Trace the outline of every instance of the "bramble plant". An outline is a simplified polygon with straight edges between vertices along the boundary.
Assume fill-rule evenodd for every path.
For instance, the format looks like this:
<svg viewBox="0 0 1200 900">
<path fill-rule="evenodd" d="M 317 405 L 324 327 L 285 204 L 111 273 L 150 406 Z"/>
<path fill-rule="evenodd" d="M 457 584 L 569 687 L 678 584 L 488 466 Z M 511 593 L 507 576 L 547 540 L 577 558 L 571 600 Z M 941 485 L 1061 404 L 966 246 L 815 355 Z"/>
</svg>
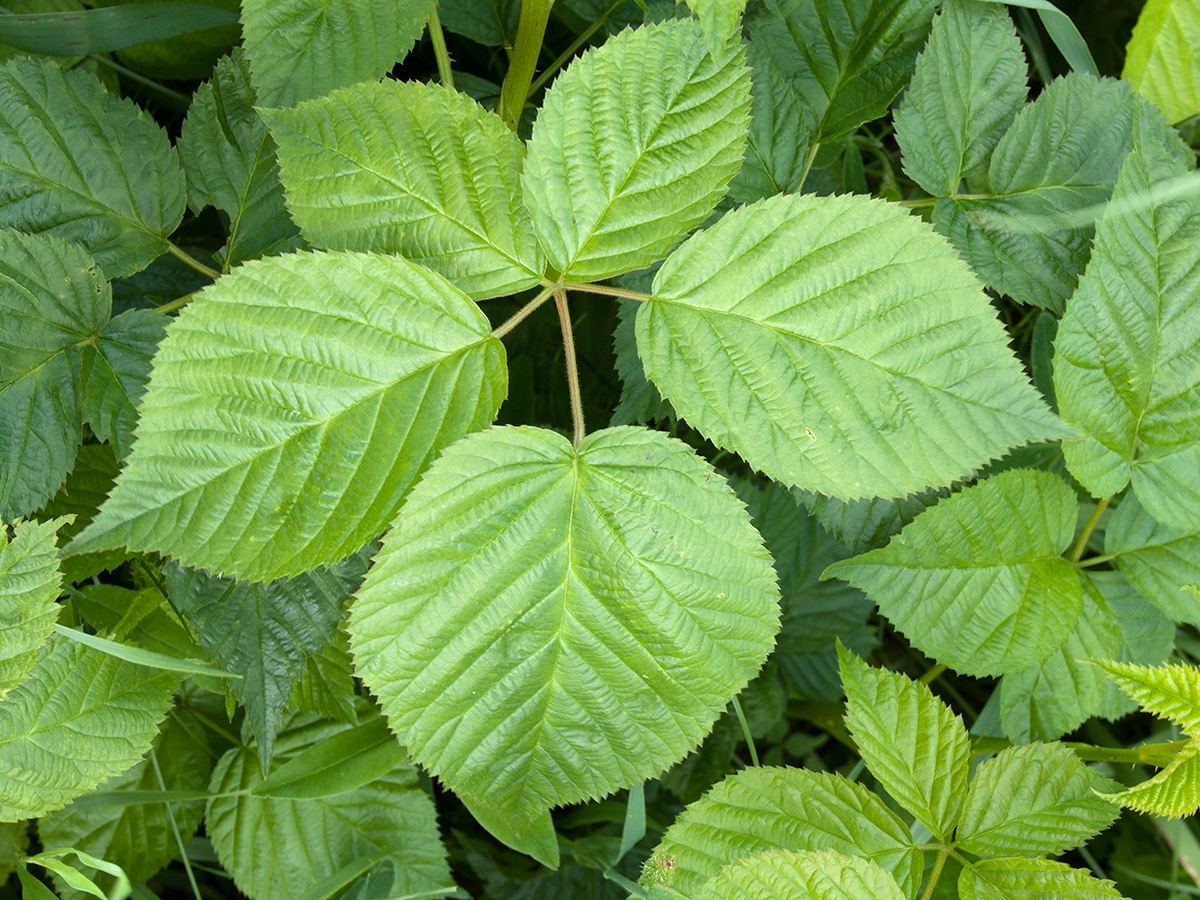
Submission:
<svg viewBox="0 0 1200 900">
<path fill-rule="evenodd" d="M 719 0 L 599 4 L 586 0 L 270 0 L 157 4 L 23 0 L 0 15 L 0 875 L 30 898 L 241 895 L 256 900 L 560 897 L 1035 900 L 1195 894 L 1200 847 L 1184 818 L 1200 809 L 1200 532 L 1200 183 L 1196 175 L 1200 2 L 1149 0 L 1130 36 L 1122 80 L 1103 76 L 1071 18 L 1039 0 Z"/>
</svg>

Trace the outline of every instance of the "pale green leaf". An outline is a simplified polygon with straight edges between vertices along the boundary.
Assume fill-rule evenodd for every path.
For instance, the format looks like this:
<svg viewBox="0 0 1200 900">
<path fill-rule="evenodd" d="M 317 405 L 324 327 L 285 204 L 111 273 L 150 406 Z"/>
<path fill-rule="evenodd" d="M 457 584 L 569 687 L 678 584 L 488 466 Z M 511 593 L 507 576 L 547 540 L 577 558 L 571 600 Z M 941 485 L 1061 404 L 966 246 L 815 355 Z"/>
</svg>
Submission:
<svg viewBox="0 0 1200 900">
<path fill-rule="evenodd" d="M 793 852 L 789 851 L 769 851 L 740 859 L 728 865 L 706 883 L 698 896 L 698 900 L 905 900 L 893 877 L 871 861 L 829 851 Z"/>
<path fill-rule="evenodd" d="M 750 76 L 740 44 L 728 44 L 718 58 L 711 57 L 699 25 L 693 20 L 676 20 L 624 32 L 574 61 L 548 90 L 532 134 L 522 179 L 524 194 L 541 245 L 553 269 L 570 278 L 594 281 L 642 268 L 666 256 L 673 246 L 713 211 L 741 164 L 750 112 Z"/>
<path fill-rule="evenodd" d="M 961 178 L 987 171 L 993 150 L 1025 101 L 1027 90 L 1027 65 L 1020 41 L 1005 7 L 972 0 L 949 0 L 935 19 L 930 39 L 916 64 L 913 78 L 895 115 L 896 138 L 902 150 L 905 173 L 932 195 L 943 197 L 957 195 Z"/>
<path fill-rule="evenodd" d="M 1107 660 L 1097 663 L 1114 682 L 1146 711 L 1177 723 L 1191 738 L 1200 739 L 1200 669 L 1180 664 L 1153 667 Z"/>
<path fill-rule="evenodd" d="M 114 445 L 119 458 L 127 456 L 130 449 L 137 417 L 136 407 L 144 393 L 150 373 L 152 359 L 169 320 L 167 316 L 150 310 L 134 309 L 112 319 L 85 349 L 81 368 L 83 418 L 92 428 L 97 437 Z"/>
<path fill-rule="evenodd" d="M 1141 96 L 1161 107 L 1171 122 L 1176 123 L 1196 115 L 1200 109 L 1200 3 L 1195 0 L 1148 0 L 1140 14 L 1127 47 L 1122 77 L 1128 79 Z"/>
<path fill-rule="evenodd" d="M 1096 796 L 1094 789 L 1101 781 L 1071 750 L 1060 744 L 1032 744 L 1007 749 L 978 767 L 969 790 L 956 837 L 957 847 L 970 853 L 985 856 L 1056 855 L 1080 845 L 1113 823 L 1119 812 L 1113 804 Z"/>
<path fill-rule="evenodd" d="M 335 88 L 382 76 L 404 57 L 425 28 L 426 21 L 436 5 L 435 0 L 242 0 L 242 18 L 245 52 L 260 105 L 273 107 L 288 106 L 326 94 Z"/>
<path fill-rule="evenodd" d="M 962 870 L 958 883 L 960 900 L 1124 900 L 1112 882 L 1098 880 L 1090 873 L 1053 860 L 1034 858 L 1030 859 L 995 859 L 981 860 Z"/>
<path fill-rule="evenodd" d="M 34 666 L 28 679 L 10 691 L 0 706 L 0 820 L 9 821 L 39 816 L 64 806 L 108 778 L 129 769 L 149 748 L 170 705 L 179 676 L 137 666 L 63 638 L 55 638 Z"/>
<path fill-rule="evenodd" d="M 504 352 L 480 309 L 439 275 L 395 257 L 350 253 L 305 253 L 250 262 L 198 295 L 169 327 L 141 406 L 134 448 L 112 494 L 90 526 L 71 544 L 71 553 L 125 546 L 134 551 L 157 551 L 190 565 L 257 581 L 291 575 L 347 557 L 382 531 L 415 478 L 442 446 L 491 422 L 506 391 Z"/>
<path fill-rule="evenodd" d="M 593 433 L 575 451 L 561 435 L 535 428 L 499 428 L 466 438 L 444 451 L 409 497 L 351 608 L 349 628 L 357 673 L 376 697 L 411 755 L 457 793 L 485 800 L 518 834 L 551 807 L 603 795 L 656 775 L 694 748 L 732 697 L 755 675 L 771 649 L 779 618 L 775 573 L 744 508 L 720 476 L 683 443 L 645 429 L 617 428 Z"/>
<path fill-rule="evenodd" d="M 1103 593 L 1109 608 L 1115 616 L 1121 634 L 1122 644 L 1119 654 L 1108 657 L 1119 661 L 1147 665 L 1159 665 L 1167 661 L 1175 646 L 1176 626 L 1161 610 L 1141 596 L 1119 572 L 1106 572 L 1092 571 L 1087 576 Z M 1136 709 L 1136 703 L 1110 682 L 1107 693 L 1096 713 L 1101 718 L 1116 719 Z"/>
<path fill-rule="evenodd" d="M 839 646 L 840 671 L 847 698 L 845 722 L 864 762 L 883 788 L 938 838 L 950 838 L 963 806 L 970 768 L 971 748 L 969 735 L 960 717 L 934 696 L 929 688 L 900 674 L 871 666 Z"/>
<path fill-rule="evenodd" d="M 902 821 L 865 787 L 838 776 L 798 769 L 751 768 L 730 777 L 680 814 L 669 828 L 645 868 L 641 881 L 646 886 L 662 881 L 687 896 L 699 891 L 707 880 L 732 861 L 768 850 L 829 850 L 871 860 L 892 876 L 908 897 L 914 894 L 922 872 L 922 855 Z"/>
<path fill-rule="evenodd" d="M 218 62 L 209 81 L 196 90 L 181 131 L 178 147 L 187 178 L 189 205 L 198 213 L 208 205 L 220 210 L 227 219 L 228 239 L 217 257 L 227 267 L 255 258 L 293 249 L 298 243 L 297 228 L 288 217 L 276 159 L 276 146 L 256 108 L 247 63 L 240 49 Z"/>
<path fill-rule="evenodd" d="M 719 58 L 727 45 L 740 31 L 741 18 L 746 6 L 746 0 L 686 0 L 688 7 L 700 22 L 711 56 L 715 59 Z"/>
<path fill-rule="evenodd" d="M 17 58 L 0 67 L 0 225 L 38 233 L 48 232 L 83 245 L 109 277 L 128 275 L 141 269 L 167 249 L 166 239 L 183 217 L 186 187 L 178 159 L 164 131 L 131 101 L 112 96 L 94 76 L 79 69 L 68 71 L 45 59 Z"/>
<path fill-rule="evenodd" d="M 239 890 L 252 900 L 295 900 L 320 883 L 363 858 L 373 856 L 390 864 L 396 876 L 391 896 L 443 897 L 454 890 L 437 826 L 434 804 L 419 784 L 416 769 L 404 762 L 380 777 L 350 791 L 315 799 L 274 799 L 249 794 L 263 782 L 253 741 L 247 729 L 243 734 L 246 746 L 229 750 L 217 764 L 209 789 L 215 794 L 243 791 L 247 794 L 210 799 L 206 815 L 206 829 L 223 868 L 231 874 Z M 349 726 L 304 713 L 291 715 L 278 735 L 275 759 L 279 766 L 320 742 L 351 730 Z M 364 702 L 359 706 L 363 721 L 378 714 Z"/>
<path fill-rule="evenodd" d="M 1158 523 L 1138 502 L 1136 496 L 1126 495 L 1111 519 L 1105 533 L 1105 553 L 1115 555 L 1115 565 L 1137 591 L 1174 621 L 1200 625 L 1200 599 L 1183 590 L 1182 586 L 1200 581 L 1200 532 L 1194 529 L 1179 529 Z"/>
<path fill-rule="evenodd" d="M 736 210 L 688 241 L 667 260 L 654 280 L 654 295 L 638 312 L 637 339 L 647 375 L 688 422 L 719 446 L 737 451 L 751 466 L 784 483 L 840 497 L 898 496 L 960 478 L 1009 448 L 1048 435 L 1066 434 L 1028 383 L 980 286 L 953 250 L 929 226 L 896 206 L 858 196 L 823 197 L 788 195 Z"/>
<path fill-rule="evenodd" d="M 465 95 L 435 84 L 386 81 L 356 85 L 293 109 L 264 113 L 277 142 L 288 208 L 311 244 L 328 248 L 393 252 L 438 271 L 470 296 L 480 299 L 514 293 L 537 284 L 546 266 L 519 189 L 524 146 L 502 120 Z"/>
<path fill-rule="evenodd" d="M 1171 818 L 1180 818 L 1194 815 L 1200 807 L 1200 743 L 1192 741 L 1178 753 L 1169 765 L 1153 777 L 1117 794 L 1111 795 L 1111 799 L 1124 807 L 1140 812 Z"/>
<path fill-rule="evenodd" d="M 842 578 L 864 590 L 891 622 L 925 653 L 968 675 L 985 676 L 1016 672 L 1045 660 L 1068 636 L 1082 613 L 1082 590 L 1077 572 L 1060 554 L 1070 545 L 1076 522 L 1076 495 L 1064 481 L 1048 473 L 1020 469 L 1004 472 L 948 498 L 920 515 L 884 548 L 832 565 L 825 574 Z"/>
<path fill-rule="evenodd" d="M 48 3 L 42 0 L 24 9 L 11 9 L 32 4 L 7 3 L 4 13 L 21 12 L 25 14 L 0 23 L 0 41 L 30 53 L 69 57 L 103 53 L 236 23 L 236 13 L 222 10 L 206 3 L 141 1 L 86 10 L 59 1 Z M 65 6 L 70 10 L 65 14 L 56 14 L 56 9 Z"/>
<path fill-rule="evenodd" d="M 59 567 L 56 532 L 64 523 L 61 518 L 43 522 L 16 522 L 10 541 L 7 528 L 0 522 L 0 701 L 15 686 L 25 680 L 41 648 L 51 636 L 59 611 L 57 602 L 62 578 Z"/>
</svg>

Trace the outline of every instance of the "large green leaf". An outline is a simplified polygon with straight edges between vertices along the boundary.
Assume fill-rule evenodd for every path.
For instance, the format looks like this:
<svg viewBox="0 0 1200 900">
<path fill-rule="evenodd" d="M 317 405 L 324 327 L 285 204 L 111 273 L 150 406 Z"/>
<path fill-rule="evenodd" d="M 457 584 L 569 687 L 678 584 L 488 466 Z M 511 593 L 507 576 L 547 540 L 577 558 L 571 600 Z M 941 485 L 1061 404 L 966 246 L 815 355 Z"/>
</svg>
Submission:
<svg viewBox="0 0 1200 900">
<path fill-rule="evenodd" d="M 637 339 L 647 374 L 684 418 L 714 443 L 732 450 L 777 481 L 841 497 L 898 496 L 960 478 L 1009 448 L 1043 436 L 1067 434 L 1046 409 L 1007 346 L 1007 338 L 977 281 L 943 238 L 899 207 L 857 196 L 819 197 L 793 195 L 769 199 L 733 212 L 688 241 L 667 260 L 654 280 L 654 296 L 638 310 Z"/>
<path fill-rule="evenodd" d="M 741 164 L 750 112 L 750 76 L 740 45 L 730 43 L 718 58 L 711 57 L 699 25 L 693 20 L 676 20 L 625 32 L 574 61 L 548 90 L 532 134 L 522 179 L 526 202 L 549 264 L 569 278 L 592 281 L 643 268 L 667 255 L 673 246 L 713 211 Z"/>
<path fill-rule="evenodd" d="M 199 295 L 167 329 L 141 409 L 134 448 L 113 492 L 95 520 L 71 545 L 73 553 L 125 546 L 134 551 L 156 550 L 189 565 L 253 581 L 291 575 L 347 557 L 382 531 L 415 478 L 442 446 L 491 422 L 506 391 L 504 352 L 480 309 L 439 275 L 398 258 L 352 253 L 305 253 L 250 262 Z"/>
<path fill-rule="evenodd" d="M 93 443 L 83 445 L 76 457 L 75 464 L 62 487 L 38 513 L 41 520 L 58 517 L 73 516 L 73 521 L 66 522 L 57 532 L 58 544 L 63 547 L 90 522 L 113 487 L 119 468 L 113 449 L 109 444 Z M 60 562 L 65 582 L 73 583 L 82 582 L 103 571 L 118 567 L 127 557 L 121 550 L 68 557 Z"/>
<path fill-rule="evenodd" d="M 891 875 L 908 897 L 914 895 L 922 872 L 922 855 L 902 821 L 865 787 L 838 776 L 791 768 L 751 768 L 730 777 L 680 814 L 669 828 L 647 864 L 641 882 L 651 885 L 665 872 L 672 887 L 686 896 L 699 891 L 707 880 L 732 861 L 768 850 L 830 850 L 871 860 Z"/>
<path fill-rule="evenodd" d="M 516 292 L 537 284 L 546 265 L 520 194 L 520 175 L 525 147 L 500 119 L 463 94 L 440 85 L 389 81 L 356 85 L 292 109 L 265 113 L 277 142 L 288 207 L 310 244 L 323 247 L 394 252 L 436 270 L 477 300 Z"/>
<path fill-rule="evenodd" d="M 185 202 L 185 184 L 179 161 L 164 131 L 131 101 L 115 98 L 93 75 L 81 70 L 65 71 L 51 61 L 19 57 L 0 67 L 0 225 L 38 233 L 49 232 L 84 245 L 109 277 L 128 275 L 141 269 L 167 249 L 166 239 L 182 219 Z"/>
<path fill-rule="evenodd" d="M 64 638 L 53 638 L 49 649 L 41 654 L 28 679 L 11 690 L 0 705 L 0 821 L 37 817 L 59 808 L 136 763 L 149 748 L 169 708 L 179 676 L 134 665 Z"/>
<path fill-rule="evenodd" d="M 1174 621 L 1200 625 L 1200 603 L 1195 596 L 1183 590 L 1184 585 L 1200 582 L 1200 532 L 1193 529 L 1177 529 L 1157 522 L 1137 501 L 1136 497 L 1126 495 L 1110 521 L 1105 533 L 1105 553 L 1116 555 L 1115 564 L 1137 591 Z"/>
<path fill-rule="evenodd" d="M 261 106 L 290 106 L 349 84 L 380 77 L 405 56 L 424 29 L 426 21 L 435 7 L 435 0 L 242 0 L 242 17 L 245 51 Z"/>
<path fill-rule="evenodd" d="M 973 0 L 949 0 L 935 19 L 930 39 L 916 64 L 915 73 L 895 116 L 896 137 L 902 149 L 905 172 L 932 196 L 945 197 L 957 195 L 961 178 L 987 171 L 993 150 L 1023 104 L 1027 93 L 1027 65 L 1020 41 L 1005 7 Z"/>
<path fill-rule="evenodd" d="M 239 889 L 252 900 L 297 900 L 318 884 L 367 857 L 391 869 L 395 877 L 389 897 L 439 898 L 454 891 L 431 799 L 420 786 L 415 768 L 406 763 L 354 790 L 314 799 L 276 799 L 248 793 L 263 782 L 252 737 L 247 729 L 242 735 L 246 746 L 229 750 L 216 765 L 210 788 L 213 794 L 246 792 L 236 796 L 216 796 L 207 803 L 206 828 L 221 863 Z M 303 713 L 290 715 L 278 737 L 275 760 L 278 766 L 323 740 L 349 731 L 351 726 Z M 378 714 L 365 703 L 359 705 L 362 722 Z"/>
<path fill-rule="evenodd" d="M 1090 872 L 1072 868 L 1063 863 L 1045 859 L 1010 859 L 982 860 L 962 869 L 958 884 L 960 900 L 1124 900 L 1112 882 L 1096 879 Z"/>
<path fill-rule="evenodd" d="M 590 434 L 576 451 L 557 433 L 531 428 L 500 428 L 466 438 L 446 450 L 413 490 L 352 606 L 349 625 L 357 672 L 379 700 L 394 730 L 416 759 L 456 792 L 482 799 L 519 834 L 551 807 L 607 794 L 658 774 L 697 745 L 728 702 L 763 665 L 778 626 L 778 594 L 770 560 L 741 503 L 717 473 L 682 443 L 645 429 L 617 428 Z"/>
<path fill-rule="evenodd" d="M 1056 475 L 1028 470 L 1011 470 L 968 488 L 921 514 L 885 547 L 830 566 L 825 575 L 842 578 L 867 592 L 889 619 L 922 651 L 968 675 L 987 676 L 1016 672 L 1043 661 L 1062 644 L 1080 618 L 1083 591 L 1076 571 L 1062 556 L 1074 535 L 1077 501 L 1073 490 Z"/>
<path fill-rule="evenodd" d="M 0 41 L 30 53 L 71 57 L 104 53 L 150 42 L 236 23 L 237 14 L 206 3 L 179 2 L 144 2 L 63 13 L 49 11 L 46 7 L 59 5 L 42 2 L 38 7 L 43 11 L 0 19 Z M 19 11 L 6 8 L 6 13 Z"/>
<path fill-rule="evenodd" d="M 1200 195 L 1193 193 L 1144 205 L 1130 206 L 1151 194 L 1155 183 L 1183 175 L 1193 168 L 1159 146 L 1138 143 L 1125 159 L 1109 208 L 1098 224 L 1090 263 L 1061 323 L 1055 342 L 1054 377 L 1057 399 L 1063 418 L 1080 430 L 1082 437 L 1063 442 L 1063 451 L 1072 474 L 1096 497 L 1109 497 L 1130 483 L 1144 506 L 1161 522 L 1200 530 L 1200 418 L 1194 413 L 1200 401 L 1200 347 L 1193 338 L 1200 329 Z"/>
<path fill-rule="evenodd" d="M 144 393 L 150 373 L 152 359 L 169 320 L 166 315 L 151 310 L 135 309 L 126 312 L 112 319 L 85 349 L 81 372 L 83 417 L 97 437 L 112 444 L 121 458 L 129 454 L 137 417 L 136 407 Z"/>
<path fill-rule="evenodd" d="M 227 217 L 229 237 L 219 256 L 225 267 L 293 248 L 298 244 L 297 229 L 288 216 L 276 161 L 276 146 L 255 106 L 255 95 L 250 82 L 249 67 L 240 48 L 218 63 L 210 80 L 196 90 L 177 144 L 187 177 L 189 205 L 197 213 L 208 205 L 217 208 Z"/>
<path fill-rule="evenodd" d="M 92 259 L 80 248 L 53 236 L 31 236 L 3 228 L 0 232 L 0 316 L 5 324 L 0 334 L 0 523 L 35 511 L 45 504 L 66 478 L 73 465 L 82 436 L 80 413 L 80 385 L 81 347 L 94 339 L 108 320 L 112 294 Z"/>
<path fill-rule="evenodd" d="M 1148 0 L 1141 12 L 1127 47 L 1122 77 L 1128 79 L 1142 96 L 1162 108 L 1171 122 L 1175 123 L 1196 115 L 1200 102 L 1200 8 L 1198 0 Z"/>
<path fill-rule="evenodd" d="M 0 522 L 0 701 L 15 686 L 24 681 L 35 661 L 39 650 L 51 636 L 59 610 L 57 602 L 61 581 L 55 535 L 64 520 L 57 519 L 44 522 L 17 522 L 10 541 L 6 527 Z"/>
<path fill-rule="evenodd" d="M 702 900 L 905 900 L 893 877 L 871 861 L 829 851 L 793 852 L 789 851 L 770 851 L 738 859 L 707 881 L 698 897 Z"/>
</svg>

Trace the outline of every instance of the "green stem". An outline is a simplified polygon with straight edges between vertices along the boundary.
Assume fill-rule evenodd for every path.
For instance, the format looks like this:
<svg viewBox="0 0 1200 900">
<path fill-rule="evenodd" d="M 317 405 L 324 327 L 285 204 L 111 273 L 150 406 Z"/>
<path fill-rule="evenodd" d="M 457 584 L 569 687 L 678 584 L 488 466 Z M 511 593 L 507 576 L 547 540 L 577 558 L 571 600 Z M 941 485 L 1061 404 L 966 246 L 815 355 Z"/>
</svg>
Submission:
<svg viewBox="0 0 1200 900">
<path fill-rule="evenodd" d="M 805 183 L 813 165 L 816 156 L 820 146 L 816 141 L 811 147 L 808 154 L 802 174 L 795 191 L 798 194 L 802 192 Z"/>
<path fill-rule="evenodd" d="M 169 252 L 178 258 L 190 267 L 214 280 L 214 281 L 221 277 L 221 273 L 199 261 L 183 250 L 171 241 L 167 241 L 167 245 Z"/>
<path fill-rule="evenodd" d="M 739 701 L 736 695 L 732 700 L 733 707 L 740 724 L 745 739 L 747 743 L 748 749 L 751 759 L 752 766 L 756 768 L 760 766 L 759 758 L 756 750 L 756 746 L 746 718 Z"/>
<path fill-rule="evenodd" d="M 123 76 L 161 94 L 180 109 L 186 109 L 191 101 L 190 96 L 167 87 L 121 64 L 102 54 L 93 54 L 84 58 L 109 67 Z"/>
<path fill-rule="evenodd" d="M 1109 562 L 1121 554 L 1107 554 L 1089 558 L 1085 560 L 1081 560 L 1074 563 L 1077 568 L 1085 568 Z"/>
<path fill-rule="evenodd" d="M 202 896 L 194 875 L 181 834 L 176 821 L 171 803 L 167 801 L 165 805 L 170 826 L 180 854 L 180 858 L 184 867 L 191 889 L 196 900 L 203 900 Z M 167 789 L 159 766 L 153 746 L 148 754 L 160 789 L 165 793 Z"/>
<path fill-rule="evenodd" d="M 428 32 L 434 51 L 441 84 L 447 88 L 454 89 L 454 82 L 450 58 L 442 26 L 435 7 L 430 14 L 428 25 Z"/>
<path fill-rule="evenodd" d="M 931 197 L 926 198 L 921 198 L 910 200 L 899 201 L 898 205 L 911 209 L 921 209 L 933 207 L 939 198 Z"/>
<path fill-rule="evenodd" d="M 936 664 L 920 677 L 919 682 L 926 685 L 929 685 L 948 669 L 947 664 Z"/>
<path fill-rule="evenodd" d="M 1069 561 L 1073 563 L 1079 562 L 1087 548 L 1087 544 L 1102 515 L 1109 504 L 1112 498 L 1108 497 L 1099 502 L 1086 523 L 1069 557 Z"/>
<path fill-rule="evenodd" d="M 554 296 L 562 333 L 566 363 L 568 387 L 573 425 L 573 447 L 578 448 L 585 436 L 585 426 L 575 348 L 569 310 L 565 290 L 554 290 Z"/>
<path fill-rule="evenodd" d="M 640 301 L 646 301 L 652 299 L 652 294 L 629 290 L 602 284 L 567 282 L 560 282 L 555 286 L 567 291 L 599 294 L 609 296 Z"/>
<path fill-rule="evenodd" d="M 949 852 L 947 848 L 943 847 L 938 851 L 928 883 L 924 892 L 923 892 L 921 900 L 930 900 L 943 871 Z"/>
<path fill-rule="evenodd" d="M 625 1 L 617 0 L 601 16 L 586 29 L 532 82 L 527 93 L 527 99 L 535 93 L 549 81 L 559 69 L 567 63 L 575 54 L 592 36 L 596 31 L 604 25 L 615 10 Z"/>
<path fill-rule="evenodd" d="M 187 305 L 199 292 L 193 292 L 164 303 L 154 308 L 154 311 L 165 314 L 177 311 Z"/>
<path fill-rule="evenodd" d="M 553 0 L 522 0 L 519 23 L 510 65 L 502 86 L 498 112 L 502 119 L 512 130 L 516 131 L 535 72 Z"/>
<path fill-rule="evenodd" d="M 1188 745 L 1190 741 L 1175 741 L 1147 744 L 1130 748 L 1098 746 L 1079 742 L 1061 742 L 1081 759 L 1088 761 L 1150 765 L 1162 768 L 1167 766 L 1181 750 Z M 995 753 L 1013 746 L 1011 742 L 1003 738 L 989 737 L 975 737 L 972 743 L 973 753 Z"/>
<path fill-rule="evenodd" d="M 492 336 L 498 339 L 502 338 L 512 331 L 517 325 L 540 307 L 554 292 L 555 288 L 548 285 L 544 290 L 539 293 L 535 298 L 525 305 L 512 316 L 493 331 Z"/>
</svg>

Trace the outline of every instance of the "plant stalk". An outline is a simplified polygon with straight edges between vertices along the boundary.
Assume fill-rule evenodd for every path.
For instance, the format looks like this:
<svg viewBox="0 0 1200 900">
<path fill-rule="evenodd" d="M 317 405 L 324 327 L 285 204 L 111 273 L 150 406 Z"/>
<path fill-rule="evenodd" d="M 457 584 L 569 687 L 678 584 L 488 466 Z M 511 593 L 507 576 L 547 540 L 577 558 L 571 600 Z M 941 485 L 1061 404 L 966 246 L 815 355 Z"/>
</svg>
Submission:
<svg viewBox="0 0 1200 900">
<path fill-rule="evenodd" d="M 732 701 L 733 707 L 740 724 L 746 742 L 753 767 L 758 768 L 760 764 L 754 740 L 747 720 L 737 697 L 735 696 Z"/>
<path fill-rule="evenodd" d="M 925 891 L 923 892 L 921 900 L 930 900 L 940 878 L 947 859 L 949 855 L 949 851 L 945 847 L 941 847 L 938 852 Z"/>
<path fill-rule="evenodd" d="M 1170 764 L 1176 754 L 1189 744 L 1188 740 L 1147 744 L 1129 748 L 1100 746 L 1078 742 L 1061 742 L 1081 759 L 1089 761 L 1148 765 L 1163 768 Z M 1005 738 L 985 737 L 977 737 L 973 739 L 972 748 L 974 753 L 994 753 L 1015 746 Z"/>
<path fill-rule="evenodd" d="M 530 88 L 539 58 L 553 0 L 522 0 L 517 33 L 509 68 L 502 86 L 498 112 L 510 129 L 516 131 Z"/>
<path fill-rule="evenodd" d="M 435 8 L 430 14 L 428 22 L 428 33 L 434 50 L 439 76 L 440 83 L 444 86 L 453 90 L 455 88 L 449 53 L 446 43 L 444 31 Z"/>
<path fill-rule="evenodd" d="M 492 332 L 492 336 L 498 339 L 502 338 L 512 331 L 521 322 L 540 307 L 554 292 L 555 287 L 546 287 L 532 300 L 526 304 Z"/>
<path fill-rule="evenodd" d="M 624 0 L 617 0 L 595 21 L 590 25 L 542 72 L 538 76 L 529 87 L 526 98 L 533 95 L 550 80 L 559 69 L 563 67 L 592 36 L 598 30 L 603 26 Z"/>
<path fill-rule="evenodd" d="M 559 282 L 556 286 L 564 290 L 587 293 L 592 293 L 640 301 L 646 301 L 652 299 L 652 294 L 619 288 L 613 286 L 591 283 Z"/>
<path fill-rule="evenodd" d="M 170 253 L 195 270 L 204 274 L 215 281 L 221 277 L 221 273 L 199 261 L 183 250 L 171 241 L 167 241 L 167 246 Z"/>
<path fill-rule="evenodd" d="M 585 435 L 585 426 L 575 349 L 568 305 L 565 291 L 558 289 L 553 292 L 561 328 L 565 354 L 568 386 L 573 424 L 573 447 L 578 448 Z"/>
<path fill-rule="evenodd" d="M 1112 498 L 1108 497 L 1100 501 L 1086 523 L 1069 557 L 1069 561 L 1073 563 L 1079 562 L 1087 548 L 1087 544 L 1102 515 L 1108 506 Z"/>
</svg>

